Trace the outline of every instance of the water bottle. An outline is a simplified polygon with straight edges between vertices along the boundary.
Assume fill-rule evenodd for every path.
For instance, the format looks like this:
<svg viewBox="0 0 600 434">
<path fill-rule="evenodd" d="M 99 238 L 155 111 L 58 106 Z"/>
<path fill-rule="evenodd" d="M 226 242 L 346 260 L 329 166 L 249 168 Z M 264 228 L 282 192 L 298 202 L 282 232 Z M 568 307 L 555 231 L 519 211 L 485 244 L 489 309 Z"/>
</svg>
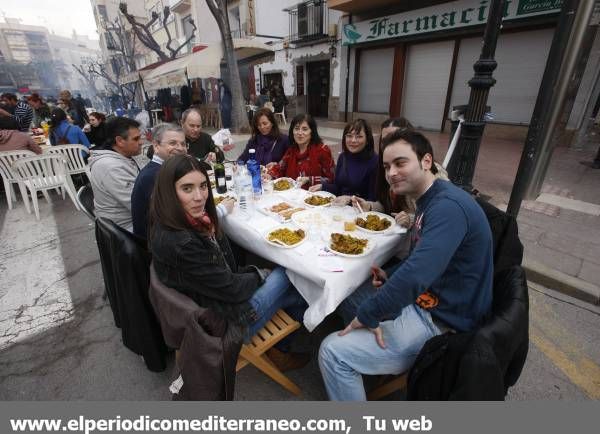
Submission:
<svg viewBox="0 0 600 434">
<path fill-rule="evenodd" d="M 262 195 L 261 174 L 260 164 L 256 161 L 255 156 L 255 149 L 249 149 L 249 158 L 246 164 L 249 172 L 252 178 L 252 186 L 254 197 L 255 199 L 260 197 Z"/>
<path fill-rule="evenodd" d="M 247 213 L 252 212 L 253 206 L 252 191 L 253 193 L 252 184 L 252 180 L 251 176 L 242 162 L 241 165 L 238 165 L 238 169 L 235 176 L 235 188 L 239 203 L 239 207 L 241 211 Z"/>
</svg>

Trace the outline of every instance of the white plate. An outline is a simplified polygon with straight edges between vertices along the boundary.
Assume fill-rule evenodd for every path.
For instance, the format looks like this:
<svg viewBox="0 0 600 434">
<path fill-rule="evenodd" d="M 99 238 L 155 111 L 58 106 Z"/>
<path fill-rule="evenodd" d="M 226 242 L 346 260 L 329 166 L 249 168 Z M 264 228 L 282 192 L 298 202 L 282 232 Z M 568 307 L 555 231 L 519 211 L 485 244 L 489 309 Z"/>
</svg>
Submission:
<svg viewBox="0 0 600 434">
<path fill-rule="evenodd" d="M 329 192 L 325 191 L 318 191 L 314 192 L 309 192 L 302 202 L 307 206 L 312 208 L 316 208 L 327 207 L 331 205 L 331 202 L 328 203 L 324 205 L 312 205 L 307 203 L 306 200 L 307 199 L 312 196 L 316 196 L 328 198 L 329 197 L 330 197 L 334 199 L 337 197 L 335 195 Z"/>
<path fill-rule="evenodd" d="M 306 231 L 303 239 L 297 243 L 293 245 L 285 245 L 269 240 L 269 235 L 274 231 L 280 229 L 288 229 L 294 231 L 299 229 L 293 226 L 287 225 L 280 225 L 266 231 L 263 236 L 264 240 L 269 244 L 276 247 L 286 249 L 296 248 L 297 247 L 306 241 L 307 237 Z"/>
<path fill-rule="evenodd" d="M 291 220 L 298 226 L 306 230 L 310 226 L 317 226 L 323 228 L 329 225 L 331 221 L 330 217 L 322 212 L 318 207 L 306 210 L 295 213 L 291 216 Z"/>
<path fill-rule="evenodd" d="M 305 209 L 306 207 L 299 205 L 293 201 L 287 200 L 282 196 L 274 194 L 276 195 L 272 195 L 264 196 L 255 204 L 258 211 L 263 214 L 276 219 L 282 222 L 291 220 L 289 218 L 285 218 L 280 214 L 276 212 L 270 210 L 270 208 L 278 204 L 283 203 L 287 204 L 292 208 L 301 208 Z"/>
<path fill-rule="evenodd" d="M 213 200 L 216 200 L 217 198 L 224 197 L 229 197 L 235 200 L 236 204 L 237 202 L 237 198 L 234 192 L 228 192 L 221 194 L 217 193 L 216 190 L 213 190 Z"/>
<path fill-rule="evenodd" d="M 358 230 L 368 233 L 373 234 L 382 234 L 387 232 L 393 228 L 396 223 L 395 219 L 388 215 L 379 212 L 373 211 L 361 213 L 354 218 L 355 223 L 357 218 L 362 218 L 366 219 L 367 215 L 375 215 L 383 219 L 389 220 L 391 224 L 388 228 L 381 231 L 375 231 L 360 227 L 358 224 L 356 226 Z"/>
<path fill-rule="evenodd" d="M 331 236 L 329 239 L 327 244 L 330 251 L 336 255 L 339 256 L 351 258 L 357 258 L 366 256 L 370 254 L 374 249 L 376 244 L 375 240 L 368 238 L 354 232 L 333 232 L 336 233 L 340 233 L 344 235 L 348 235 L 360 239 L 365 239 L 369 242 L 363 251 L 363 253 L 355 255 L 351 254 L 347 254 L 339 252 L 331 248 Z"/>
<path fill-rule="evenodd" d="M 294 189 L 296 184 L 294 179 L 289 178 L 285 177 L 281 177 L 273 180 L 273 192 L 275 193 L 288 191 Z M 288 189 L 282 190 L 277 190 L 275 187 L 275 183 L 281 180 L 287 180 L 291 185 L 292 186 Z"/>
</svg>

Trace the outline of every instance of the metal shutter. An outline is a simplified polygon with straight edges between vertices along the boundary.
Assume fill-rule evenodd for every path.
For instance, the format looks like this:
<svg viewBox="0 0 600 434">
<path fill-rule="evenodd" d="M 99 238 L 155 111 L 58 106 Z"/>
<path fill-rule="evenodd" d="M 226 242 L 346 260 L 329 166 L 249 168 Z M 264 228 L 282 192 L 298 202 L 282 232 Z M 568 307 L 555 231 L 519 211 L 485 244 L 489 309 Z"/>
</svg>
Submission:
<svg viewBox="0 0 600 434">
<path fill-rule="evenodd" d="M 402 102 L 402 115 L 408 119 L 416 127 L 435 130 L 440 130 L 443 115 L 453 54 L 454 40 L 438 42 L 410 45 L 407 50 Z"/>
<path fill-rule="evenodd" d="M 390 96 L 394 57 L 394 48 L 383 48 L 385 49 L 366 50 L 362 51 L 360 55 L 359 85 L 358 100 L 358 112 L 389 114 Z"/>
<path fill-rule="evenodd" d="M 500 36 L 496 51 L 496 59 L 498 66 L 493 75 L 497 82 L 490 90 L 488 103 L 494 116 L 493 121 L 520 124 L 529 124 L 538 92 L 552 40 L 554 29 L 539 30 L 505 34 Z M 467 83 L 474 75 L 473 65 L 480 55 L 482 43 L 482 37 L 461 40 L 451 100 L 451 106 L 464 104 L 468 103 L 470 89 Z"/>
</svg>

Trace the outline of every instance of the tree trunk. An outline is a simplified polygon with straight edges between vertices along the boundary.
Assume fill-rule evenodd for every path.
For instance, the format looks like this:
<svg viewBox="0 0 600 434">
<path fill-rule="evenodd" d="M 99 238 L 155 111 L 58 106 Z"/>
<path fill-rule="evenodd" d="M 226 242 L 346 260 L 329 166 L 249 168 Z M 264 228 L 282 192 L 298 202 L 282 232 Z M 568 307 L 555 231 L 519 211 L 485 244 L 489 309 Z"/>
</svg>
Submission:
<svg viewBox="0 0 600 434">
<path fill-rule="evenodd" d="M 240 133 L 249 131 L 249 127 L 244 103 L 240 76 L 232 38 L 230 28 L 227 12 L 227 2 L 224 0 L 205 0 L 208 6 L 216 20 L 221 34 L 227 67 L 228 76 L 224 80 L 228 85 L 230 89 L 232 97 L 232 105 L 231 128 L 232 132 Z"/>
</svg>

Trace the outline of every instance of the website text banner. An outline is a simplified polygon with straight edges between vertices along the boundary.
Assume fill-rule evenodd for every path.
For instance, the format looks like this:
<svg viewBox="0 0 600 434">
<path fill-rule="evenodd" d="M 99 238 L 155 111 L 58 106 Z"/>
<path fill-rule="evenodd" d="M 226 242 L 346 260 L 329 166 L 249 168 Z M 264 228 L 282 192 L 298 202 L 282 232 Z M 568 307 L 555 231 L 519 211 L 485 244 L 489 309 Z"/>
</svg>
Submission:
<svg viewBox="0 0 600 434">
<path fill-rule="evenodd" d="M 487 21 L 491 0 L 459 0 L 429 7 L 376 18 L 370 20 L 344 25 L 342 35 L 342 45 L 348 45 L 439 31 L 445 31 L 457 28 L 479 25 L 484 25 Z M 563 0 L 506 0 L 504 14 L 504 20 L 520 19 L 540 15 L 559 13 Z"/>
<path fill-rule="evenodd" d="M 527 433 L 562 434 L 574 432 L 584 434 L 598 432 L 599 402 L 572 403 L 568 402 L 450 403 L 402 402 L 341 403 L 319 402 L 194 402 L 182 403 L 164 402 L 1 402 L 0 407 L 0 430 L 1 434 L 18 433 L 137 433 L 191 433 L 198 432 L 221 433 L 345 433 L 375 433 L 416 432 L 452 434 L 494 434 Z"/>
</svg>

